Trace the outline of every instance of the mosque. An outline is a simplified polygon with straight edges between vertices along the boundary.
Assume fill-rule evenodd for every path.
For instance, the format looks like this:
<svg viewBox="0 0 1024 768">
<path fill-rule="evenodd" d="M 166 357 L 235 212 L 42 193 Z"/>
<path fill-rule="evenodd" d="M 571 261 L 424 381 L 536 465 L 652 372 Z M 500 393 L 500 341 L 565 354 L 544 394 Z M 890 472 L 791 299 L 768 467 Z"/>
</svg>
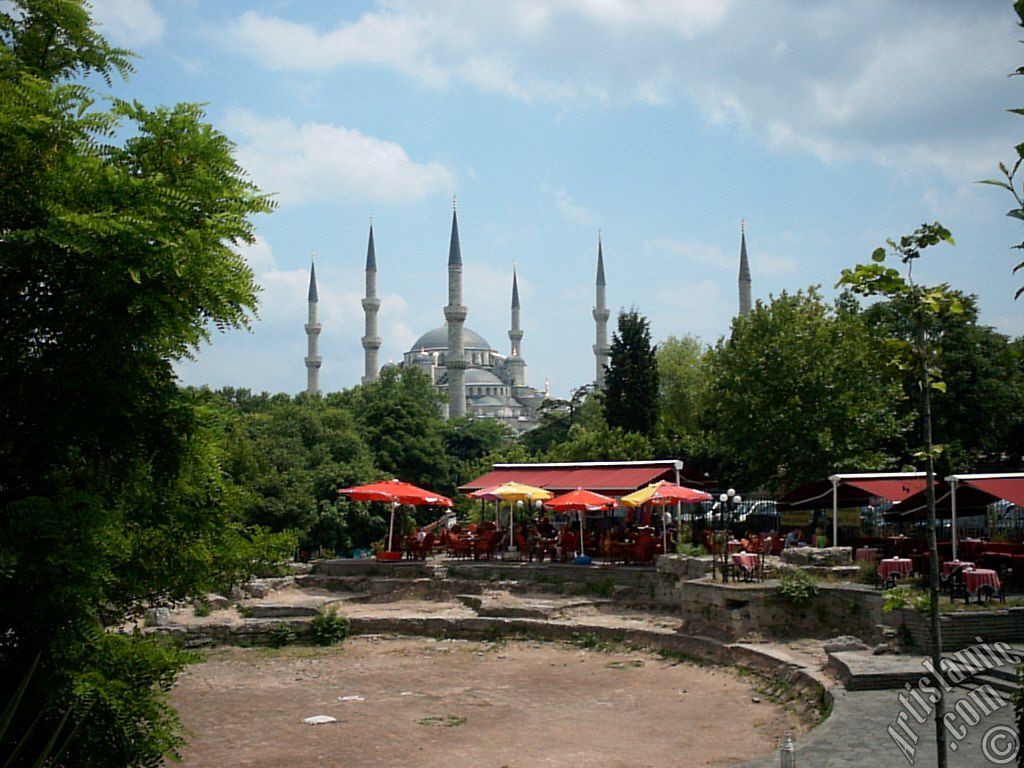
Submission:
<svg viewBox="0 0 1024 768">
<path fill-rule="evenodd" d="M 549 395 L 547 388 L 539 390 L 526 384 L 526 364 L 521 351 L 520 301 L 516 270 L 513 266 L 508 356 L 503 355 L 479 334 L 465 326 L 468 309 L 462 302 L 462 259 L 456 205 L 454 200 L 448 260 L 448 303 L 444 308 L 445 324 L 423 333 L 404 355 L 398 367 L 417 368 L 425 373 L 437 389 L 447 397 L 441 409 L 444 418 L 473 417 L 499 420 L 518 435 L 537 427 L 539 407 Z M 381 345 L 376 318 L 381 304 L 377 294 L 377 268 L 372 220 L 369 231 L 365 270 L 365 296 L 361 301 L 365 316 L 363 384 L 374 382 L 379 376 L 378 353 Z M 603 389 L 610 352 L 607 327 L 610 313 L 606 305 L 606 286 L 602 244 L 599 234 L 593 317 L 595 324 L 595 342 L 592 349 L 595 357 L 594 388 Z M 319 394 L 319 370 L 323 362 L 317 351 L 321 326 L 317 320 L 318 303 L 315 264 L 311 264 L 306 331 L 309 351 L 305 359 L 308 394 Z M 751 306 L 751 281 L 745 241 L 745 230 L 741 224 L 739 284 L 739 310 L 741 315 L 749 313 Z"/>
</svg>

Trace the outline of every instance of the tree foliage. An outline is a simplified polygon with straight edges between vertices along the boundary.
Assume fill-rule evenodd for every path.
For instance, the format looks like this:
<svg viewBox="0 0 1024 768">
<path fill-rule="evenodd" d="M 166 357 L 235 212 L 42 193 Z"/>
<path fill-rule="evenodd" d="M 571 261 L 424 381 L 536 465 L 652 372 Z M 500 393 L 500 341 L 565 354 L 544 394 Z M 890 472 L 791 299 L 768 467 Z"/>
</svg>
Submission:
<svg viewBox="0 0 1024 768">
<path fill-rule="evenodd" d="M 604 398 L 605 419 L 609 427 L 649 436 L 653 435 L 658 421 L 659 397 L 659 375 L 656 347 L 652 346 L 649 323 L 636 309 L 619 313 L 617 331 L 613 333 L 610 355 L 610 363 L 606 373 Z"/>
<path fill-rule="evenodd" d="M 901 428 L 891 405 L 901 397 L 898 383 L 886 372 L 883 355 L 856 309 L 842 303 L 832 307 L 813 289 L 784 294 L 756 307 L 748 316 L 735 320 L 732 336 L 709 351 L 707 360 L 708 392 L 704 423 L 724 472 L 749 487 L 778 489 L 825 477 L 842 467 L 884 467 L 889 462 L 880 447 Z"/>
<path fill-rule="evenodd" d="M 235 497 L 216 467 L 217 454 L 203 413 L 178 391 L 172 366 L 215 329 L 245 327 L 256 304 L 252 274 L 234 246 L 253 239 L 250 216 L 272 209 L 236 163 L 228 140 L 203 121 L 202 109 L 193 105 L 154 109 L 115 100 L 110 110 L 97 109 L 94 93 L 80 82 L 88 75 L 127 74 L 129 53 L 111 47 L 92 30 L 87 10 L 78 0 L 20 0 L 0 8 L 0 353 L 0 602 L 0 699 L 5 700 L 33 657 L 41 656 L 38 681 L 24 711 L 44 711 L 42 734 L 68 709 L 77 734 L 64 759 L 75 765 L 153 765 L 181 744 L 181 732 L 163 694 L 187 657 L 151 641 L 104 632 L 103 620 L 136 612 L 146 600 L 191 594 L 226 576 L 223 564 L 240 545 L 268 542 L 235 522 Z M 251 571 L 251 558 L 230 561 Z"/>
<path fill-rule="evenodd" d="M 1006 189 L 1014 199 L 1015 206 L 1008 211 L 1006 215 L 1020 221 L 1024 221 L 1024 188 L 1017 176 L 1024 158 L 1024 142 L 1016 145 L 1015 150 L 1017 158 L 1009 167 L 1003 163 L 999 164 L 1001 178 L 984 180 L 980 183 L 992 185 Z M 1024 29 L 1024 0 L 1015 0 L 1013 7 L 1018 19 L 1018 26 Z M 1014 114 L 1024 117 L 1024 107 L 1019 107 L 1008 110 Z M 1024 76 L 1024 67 L 1018 67 L 1010 76 Z M 1015 274 L 1024 268 L 1024 260 L 1014 266 L 1013 270 Z M 1016 290 L 1014 299 L 1019 299 L 1024 292 L 1024 285 Z M 1014 250 L 1024 250 L 1024 241 L 1013 246 Z"/>
</svg>

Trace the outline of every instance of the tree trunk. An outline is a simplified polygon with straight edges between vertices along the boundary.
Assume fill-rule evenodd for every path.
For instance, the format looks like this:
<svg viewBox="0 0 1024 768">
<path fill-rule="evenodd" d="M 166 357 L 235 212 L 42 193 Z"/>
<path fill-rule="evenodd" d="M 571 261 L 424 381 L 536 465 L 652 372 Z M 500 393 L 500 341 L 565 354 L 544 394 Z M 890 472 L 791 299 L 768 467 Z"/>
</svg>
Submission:
<svg viewBox="0 0 1024 768">
<path fill-rule="evenodd" d="M 929 577 L 931 648 L 932 665 L 936 675 L 941 674 L 942 647 L 939 606 L 939 564 L 936 529 L 936 502 L 935 497 L 931 410 L 931 384 L 928 366 L 924 323 L 919 319 L 917 325 L 918 352 L 922 357 L 923 409 L 923 422 L 927 469 L 926 481 L 927 485 L 928 523 L 927 530 L 929 554 Z M 939 697 L 934 706 L 937 760 L 938 768 L 947 768 L 947 752 L 946 735 L 943 720 L 945 714 L 944 681 L 937 678 L 934 682 Z"/>
</svg>

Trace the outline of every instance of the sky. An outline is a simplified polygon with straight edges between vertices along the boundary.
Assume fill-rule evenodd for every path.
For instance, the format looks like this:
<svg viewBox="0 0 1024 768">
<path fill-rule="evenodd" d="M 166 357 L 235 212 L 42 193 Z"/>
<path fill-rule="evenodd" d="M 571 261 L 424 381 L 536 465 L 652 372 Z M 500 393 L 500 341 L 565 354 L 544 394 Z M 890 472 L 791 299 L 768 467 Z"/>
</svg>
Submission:
<svg viewBox="0 0 1024 768">
<path fill-rule="evenodd" d="M 755 301 L 817 285 L 831 299 L 842 268 L 865 262 L 874 248 L 927 222 L 940 221 L 953 232 L 957 245 L 932 248 L 914 269 L 919 282 L 948 284 L 979 297 L 981 322 L 1011 336 L 1024 335 L 1024 300 L 1014 302 L 1021 224 L 1005 216 L 1012 203 L 1007 191 L 976 183 L 1012 160 L 1024 123 L 1006 109 L 1024 105 L 1024 80 L 1006 76 L 1024 62 L 1021 34 L 1008 0 L 834 0 L 572 0 L 315 2 L 311 0 L 93 0 L 94 15 L 109 40 L 137 52 L 136 73 L 112 92 L 151 105 L 204 102 L 208 120 L 234 141 L 241 166 L 278 202 L 275 212 L 256 218 L 257 242 L 243 251 L 263 291 L 252 331 L 214 332 L 212 342 L 176 368 L 183 384 L 296 393 L 306 386 L 306 297 L 311 253 L 317 253 L 323 392 L 352 387 L 363 374 L 363 276 L 369 220 L 372 215 L 378 267 L 380 362 L 398 361 L 423 332 L 443 324 L 452 198 L 457 195 L 468 325 L 507 355 L 512 267 L 518 270 L 528 383 L 562 396 L 594 377 L 594 287 L 598 232 L 603 240 L 612 331 L 618 310 L 634 308 L 649 319 L 654 341 L 691 334 L 712 345 L 727 332 L 738 305 L 737 282 L 740 223 L 744 219 Z"/>
</svg>

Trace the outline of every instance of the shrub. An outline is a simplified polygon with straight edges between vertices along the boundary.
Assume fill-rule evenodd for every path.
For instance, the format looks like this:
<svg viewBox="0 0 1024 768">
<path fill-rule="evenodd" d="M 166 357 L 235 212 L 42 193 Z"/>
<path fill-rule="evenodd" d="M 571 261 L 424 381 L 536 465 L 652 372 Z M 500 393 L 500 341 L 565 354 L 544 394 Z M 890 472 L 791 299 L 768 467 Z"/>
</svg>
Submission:
<svg viewBox="0 0 1024 768">
<path fill-rule="evenodd" d="M 296 639 L 296 633 L 288 623 L 284 622 L 280 622 L 272 627 L 269 633 L 269 642 L 271 647 L 279 648 L 292 644 Z"/>
<path fill-rule="evenodd" d="M 793 570 L 784 573 L 780 576 L 778 592 L 778 599 L 794 605 L 806 605 L 812 598 L 818 594 L 817 580 L 811 574 L 801 570 Z"/>
<path fill-rule="evenodd" d="M 210 616 L 212 612 L 212 608 L 209 602 L 204 599 L 197 599 L 194 603 L 193 609 L 195 617 L 205 617 Z"/>
<path fill-rule="evenodd" d="M 887 590 L 883 594 L 883 612 L 906 608 L 924 612 L 930 611 L 930 594 L 906 585 Z"/>
<path fill-rule="evenodd" d="M 861 561 L 857 563 L 858 569 L 856 580 L 859 583 L 875 586 L 880 583 L 880 578 L 878 574 L 878 568 L 876 563 L 872 561 Z"/>
<path fill-rule="evenodd" d="M 313 620 L 311 626 L 311 639 L 314 644 L 324 646 L 332 645 L 342 641 L 349 635 L 350 623 L 347 618 L 338 616 L 335 608 L 331 608 L 318 614 Z"/>
</svg>

